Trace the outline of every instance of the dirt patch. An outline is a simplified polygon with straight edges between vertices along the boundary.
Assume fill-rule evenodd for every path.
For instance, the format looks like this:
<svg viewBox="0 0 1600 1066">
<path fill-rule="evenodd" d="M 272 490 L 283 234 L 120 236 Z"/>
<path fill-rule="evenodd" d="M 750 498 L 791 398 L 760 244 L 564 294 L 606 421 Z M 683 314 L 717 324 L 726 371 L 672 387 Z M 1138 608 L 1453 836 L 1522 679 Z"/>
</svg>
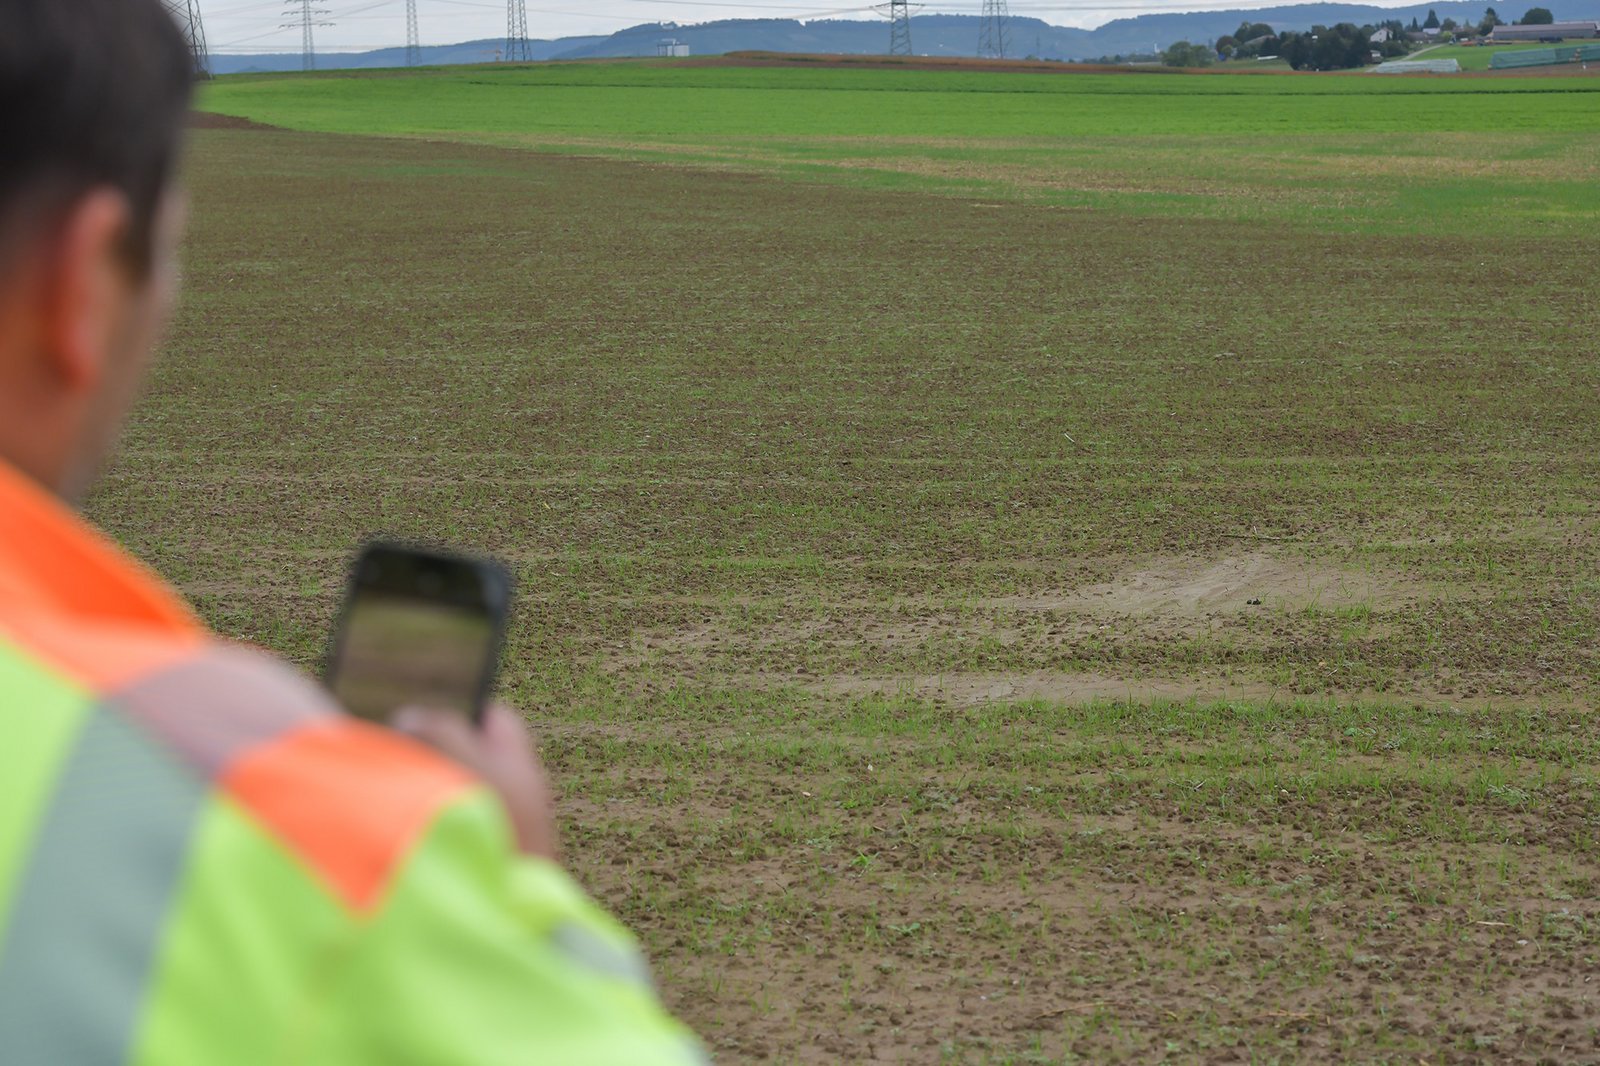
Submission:
<svg viewBox="0 0 1600 1066">
<path fill-rule="evenodd" d="M 216 130 L 277 130 L 281 128 L 239 117 L 199 111 L 191 111 L 189 118 L 189 127 L 193 129 Z"/>
<path fill-rule="evenodd" d="M 804 596 L 745 597 L 723 603 L 654 598 L 639 611 L 672 608 L 671 626 L 643 626 L 607 656 L 607 669 L 618 676 L 741 678 L 763 688 L 780 685 L 827 696 L 904 695 L 957 706 L 1028 701 L 1282 699 L 1318 692 L 1393 698 L 1392 687 L 1374 674 L 1327 676 L 1350 656 L 1347 648 L 1388 639 L 1402 615 L 1429 610 L 1437 593 L 1424 582 L 1372 566 L 1360 568 L 1264 548 L 1220 556 L 1160 555 L 1134 560 L 1078 560 L 1076 570 L 1022 576 L 1027 592 L 951 597 L 934 592 L 872 597 L 860 589 L 830 597 L 825 608 Z M 1315 664 L 1309 675 L 1278 669 L 1285 649 Z M 1449 700 L 1419 680 L 1406 694 Z"/>
<path fill-rule="evenodd" d="M 1162 557 L 1135 565 L 1108 581 L 1074 589 L 994 599 L 992 605 L 1030 612 L 1057 610 L 1115 615 L 1166 615 L 1189 619 L 1258 606 L 1289 610 L 1319 607 L 1329 608 L 1397 601 L 1415 593 L 1397 576 L 1357 570 L 1261 550 L 1222 558 Z"/>
<path fill-rule="evenodd" d="M 1304 686 L 1279 685 L 1218 671 L 1190 678 L 1121 677 L 1095 672 L 1029 671 L 1013 672 L 875 676 L 842 675 L 821 680 L 768 676 L 757 679 L 767 685 L 787 684 L 824 695 L 850 698 L 907 696 L 955 708 L 974 708 L 995 704 L 1039 702 L 1072 705 L 1110 701 L 1131 703 L 1196 702 L 1204 704 L 1241 700 L 1278 703 L 1307 699 L 1328 699 L 1386 705 L 1439 708 L 1454 711 L 1504 706 L 1504 698 L 1480 693 L 1472 695 L 1425 686 L 1407 687 L 1402 696 L 1395 691 L 1357 690 L 1307 691 Z M 1552 698 L 1543 702 L 1550 711 L 1585 711 L 1593 705 L 1580 698 Z"/>
<path fill-rule="evenodd" d="M 815 682 L 806 687 L 818 692 L 849 697 L 904 694 L 957 706 L 978 706 L 990 703 L 1045 701 L 1053 703 L 1076 704 L 1105 700 L 1149 701 L 1174 700 L 1280 699 L 1292 694 L 1282 689 L 1262 683 L 1216 679 L 1168 680 L 1128 679 L 1093 673 L 1033 671 L 1012 673 L 919 675 L 887 677 L 840 676 Z"/>
</svg>

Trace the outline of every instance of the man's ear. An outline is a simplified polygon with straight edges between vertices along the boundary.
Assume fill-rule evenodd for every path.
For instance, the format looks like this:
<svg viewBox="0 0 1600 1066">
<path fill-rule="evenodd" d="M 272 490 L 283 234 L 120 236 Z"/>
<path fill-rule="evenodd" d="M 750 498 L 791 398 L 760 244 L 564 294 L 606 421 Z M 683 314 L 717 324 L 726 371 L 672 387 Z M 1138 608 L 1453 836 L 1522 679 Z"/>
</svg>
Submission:
<svg viewBox="0 0 1600 1066">
<path fill-rule="evenodd" d="M 54 254 L 49 256 L 40 327 L 49 367 L 64 387 L 73 392 L 93 392 L 107 373 L 131 280 L 123 246 L 132 216 L 126 196 L 112 189 L 96 189 L 79 199 L 56 231 Z"/>
</svg>

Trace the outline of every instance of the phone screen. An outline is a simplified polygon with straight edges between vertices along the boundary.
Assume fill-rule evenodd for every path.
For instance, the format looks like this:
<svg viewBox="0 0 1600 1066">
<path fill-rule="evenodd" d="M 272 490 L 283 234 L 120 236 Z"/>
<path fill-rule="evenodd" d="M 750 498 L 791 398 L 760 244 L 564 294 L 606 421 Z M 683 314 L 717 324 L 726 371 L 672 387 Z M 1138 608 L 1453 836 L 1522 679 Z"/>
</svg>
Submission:
<svg viewBox="0 0 1600 1066">
<path fill-rule="evenodd" d="M 328 671 L 328 687 L 345 709 L 359 717 L 383 723 L 400 707 L 415 706 L 457 711 L 472 718 L 478 716 L 496 664 L 505 604 L 504 586 L 494 565 L 388 547 L 368 548 L 357 564 Z"/>
</svg>

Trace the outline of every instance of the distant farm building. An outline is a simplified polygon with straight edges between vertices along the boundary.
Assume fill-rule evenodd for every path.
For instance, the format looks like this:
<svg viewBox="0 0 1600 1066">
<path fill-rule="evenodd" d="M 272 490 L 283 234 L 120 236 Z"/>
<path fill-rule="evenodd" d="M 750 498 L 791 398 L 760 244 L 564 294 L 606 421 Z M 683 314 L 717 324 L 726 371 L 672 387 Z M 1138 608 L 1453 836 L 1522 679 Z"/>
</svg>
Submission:
<svg viewBox="0 0 1600 1066">
<path fill-rule="evenodd" d="M 1491 43 L 1527 41 L 1557 41 L 1569 39 L 1589 39 L 1600 38 L 1600 22 L 1590 21 L 1569 21 L 1537 25 L 1499 25 L 1494 27 L 1490 39 Z"/>
<path fill-rule="evenodd" d="M 690 46 L 686 43 L 670 38 L 657 41 L 656 51 L 657 57 L 688 57 L 690 53 Z"/>
<path fill-rule="evenodd" d="M 1386 43 L 1392 39 L 1392 31 L 1387 28 L 1382 28 L 1371 34 L 1369 39 L 1371 43 L 1378 44 Z"/>
</svg>

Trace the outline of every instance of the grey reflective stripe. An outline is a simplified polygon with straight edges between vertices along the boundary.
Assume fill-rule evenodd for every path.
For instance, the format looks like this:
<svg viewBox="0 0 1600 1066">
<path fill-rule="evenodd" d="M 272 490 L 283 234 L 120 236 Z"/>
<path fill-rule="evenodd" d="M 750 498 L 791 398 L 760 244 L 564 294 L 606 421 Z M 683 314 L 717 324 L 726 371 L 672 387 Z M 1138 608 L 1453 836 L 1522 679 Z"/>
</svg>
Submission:
<svg viewBox="0 0 1600 1066">
<path fill-rule="evenodd" d="M 290 668 L 266 655 L 220 644 L 193 658 L 108 695 L 107 704 L 139 724 L 206 778 L 215 778 L 237 754 L 273 739 L 296 726 L 333 712 L 333 705 L 324 690 Z"/>
<path fill-rule="evenodd" d="M 585 927 L 568 921 L 556 927 L 550 935 L 551 942 L 570 960 L 603 975 L 653 989 L 653 980 L 647 964 L 638 952 L 620 947 Z"/>
<path fill-rule="evenodd" d="M 183 870 L 191 830 L 205 794 L 200 781 L 118 715 L 98 708 L 86 722 L 61 773 L 0 940 L 0 1058 L 9 1066 L 65 1066 L 121 1062 L 129 1057 L 148 978 L 177 881 Z"/>
</svg>

